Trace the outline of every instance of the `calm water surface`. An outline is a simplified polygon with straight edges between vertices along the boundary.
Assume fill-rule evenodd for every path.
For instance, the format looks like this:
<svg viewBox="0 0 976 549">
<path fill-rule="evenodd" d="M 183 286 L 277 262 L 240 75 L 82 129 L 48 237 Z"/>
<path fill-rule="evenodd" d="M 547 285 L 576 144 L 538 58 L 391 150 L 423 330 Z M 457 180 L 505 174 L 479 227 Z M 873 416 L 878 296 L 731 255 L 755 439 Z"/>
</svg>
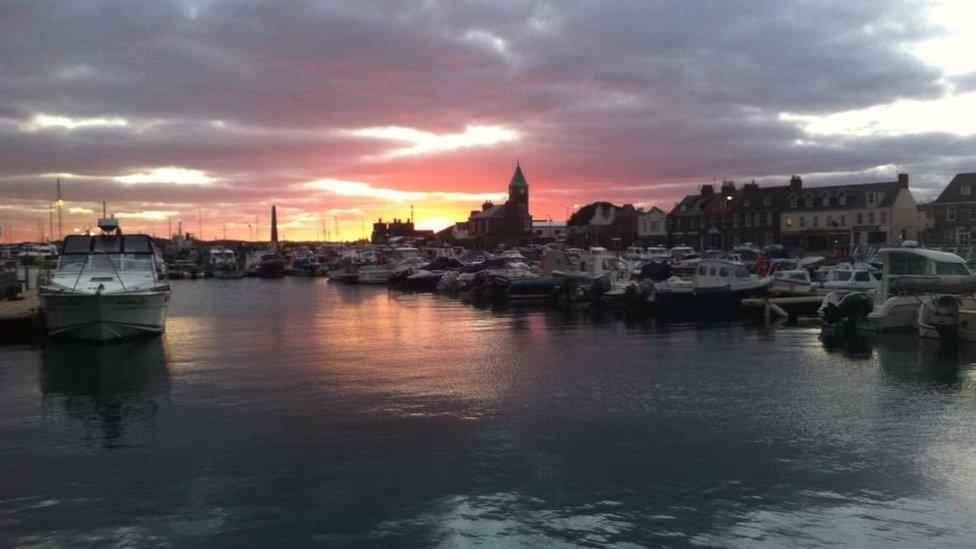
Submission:
<svg viewBox="0 0 976 549">
<path fill-rule="evenodd" d="M 431 546 L 821 546 L 835 543 L 875 547 L 971 546 L 976 538 L 976 379 L 971 353 L 945 354 L 908 336 L 846 342 L 824 341 L 816 328 L 762 329 L 732 323 L 701 327 L 639 323 L 540 309 L 483 311 L 437 295 L 392 295 L 382 288 L 331 286 L 325 279 L 246 280 L 175 281 L 167 333 L 159 339 L 102 346 L 50 342 L 41 346 L 0 347 L 0 546 Z"/>
</svg>

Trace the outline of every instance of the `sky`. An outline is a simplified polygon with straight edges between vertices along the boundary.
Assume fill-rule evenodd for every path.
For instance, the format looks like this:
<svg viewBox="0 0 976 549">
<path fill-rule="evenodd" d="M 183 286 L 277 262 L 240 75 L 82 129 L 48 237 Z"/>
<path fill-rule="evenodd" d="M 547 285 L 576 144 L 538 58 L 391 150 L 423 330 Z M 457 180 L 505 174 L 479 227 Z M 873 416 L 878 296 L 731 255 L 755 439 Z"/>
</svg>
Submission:
<svg viewBox="0 0 976 549">
<path fill-rule="evenodd" d="M 359 239 L 377 218 L 409 217 L 412 205 L 418 227 L 438 229 L 465 218 L 485 200 L 502 200 L 517 160 L 530 184 L 531 212 L 536 219 L 563 220 L 574 207 L 596 200 L 666 208 L 704 183 L 729 179 L 781 185 L 796 173 L 809 185 L 894 180 L 897 172 L 907 172 L 917 200 L 932 200 L 955 173 L 976 171 L 976 3 L 968 1 L 839 0 L 807 1 L 507 1 L 420 0 L 383 2 L 164 0 L 149 2 L 60 2 L 0 0 L 0 223 L 5 241 L 36 239 L 51 232 L 50 206 L 61 178 L 63 233 L 93 226 L 103 203 L 129 229 L 164 235 L 178 226 L 207 238 L 267 238 L 270 204 L 277 204 L 280 231 L 287 239 Z"/>
</svg>

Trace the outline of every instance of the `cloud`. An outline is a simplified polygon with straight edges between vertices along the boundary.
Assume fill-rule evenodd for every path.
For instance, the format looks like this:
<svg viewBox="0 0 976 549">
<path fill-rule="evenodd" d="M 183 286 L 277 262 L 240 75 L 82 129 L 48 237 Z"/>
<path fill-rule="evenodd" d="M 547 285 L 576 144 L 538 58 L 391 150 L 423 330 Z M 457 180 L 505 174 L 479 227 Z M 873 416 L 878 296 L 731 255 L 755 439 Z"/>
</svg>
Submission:
<svg viewBox="0 0 976 549">
<path fill-rule="evenodd" d="M 161 221 L 179 216 L 179 211 L 177 211 L 145 210 L 147 211 L 131 212 L 114 212 L 114 217 L 121 219 L 141 219 L 146 220 Z"/>
<path fill-rule="evenodd" d="M 363 198 L 399 202 L 429 200 L 463 202 L 476 202 L 488 200 L 501 200 L 507 196 L 503 193 L 477 193 L 434 191 L 407 191 L 390 188 L 376 187 L 368 183 L 333 179 L 321 179 L 304 183 L 299 186 L 303 189 L 324 191 L 341 196 Z"/>
<path fill-rule="evenodd" d="M 165 167 L 161 168 L 155 168 L 147 172 L 140 172 L 127 175 L 113 177 L 116 181 L 128 184 L 159 183 L 169 183 L 181 185 L 203 185 L 213 183 L 216 179 L 205 174 L 205 172 L 198 170 L 170 167 Z"/>
<path fill-rule="evenodd" d="M 886 136 L 938 132 L 946 132 L 964 136 L 976 134 L 976 91 L 962 94 L 955 94 L 934 100 L 902 100 L 857 110 L 838 112 L 825 115 L 803 115 L 791 113 L 780 113 L 780 119 L 799 124 L 805 132 L 812 135 L 875 136 Z"/>
<path fill-rule="evenodd" d="M 464 132 L 458 133 L 437 134 L 412 128 L 395 126 L 357 129 L 349 131 L 349 134 L 359 137 L 365 137 L 409 143 L 411 145 L 390 150 L 377 157 L 383 159 L 390 159 L 407 156 L 413 156 L 481 146 L 489 146 L 518 139 L 518 131 L 499 126 L 485 126 L 475 125 L 466 127 Z"/>
<path fill-rule="evenodd" d="M 91 209 L 83 207 L 69 207 L 69 214 L 91 215 L 95 212 Z"/>
<path fill-rule="evenodd" d="M 118 209 L 194 212 L 199 204 L 214 205 L 213 223 L 264 216 L 272 195 L 306 210 L 358 209 L 384 216 L 410 202 L 428 218 L 463 216 L 465 203 L 501 199 L 506 181 L 517 157 L 527 169 L 535 216 L 562 218 L 568 205 L 610 197 L 614 202 L 666 203 L 715 178 L 778 180 L 791 173 L 815 173 L 855 183 L 875 166 L 890 165 L 911 173 L 913 189 L 928 192 L 947 182 L 956 171 L 976 171 L 971 95 L 976 81 L 969 26 L 973 9 L 968 1 L 834 0 L 771 3 L 737 0 L 709 3 L 522 1 L 483 3 L 321 3 L 313 0 L 192 2 L 161 0 L 116 9 L 98 2 L 20 3 L 5 10 L 0 110 L 4 202 L 22 207 L 3 221 L 15 227 L 31 227 L 52 196 L 54 174 L 76 174 L 62 181 L 68 202 L 107 200 Z M 303 182 L 323 182 L 324 188 L 302 187 Z"/>
<path fill-rule="evenodd" d="M 326 210 L 325 214 L 330 217 L 358 216 L 362 216 L 365 215 L 365 211 L 360 208 L 334 208 Z"/>
<path fill-rule="evenodd" d="M 128 120 L 118 117 L 73 118 L 65 116 L 52 115 L 46 114 L 37 114 L 30 119 L 26 126 L 27 130 L 33 130 L 49 128 L 60 128 L 71 130 L 82 128 L 98 127 L 107 126 L 111 127 L 128 126 Z"/>
</svg>

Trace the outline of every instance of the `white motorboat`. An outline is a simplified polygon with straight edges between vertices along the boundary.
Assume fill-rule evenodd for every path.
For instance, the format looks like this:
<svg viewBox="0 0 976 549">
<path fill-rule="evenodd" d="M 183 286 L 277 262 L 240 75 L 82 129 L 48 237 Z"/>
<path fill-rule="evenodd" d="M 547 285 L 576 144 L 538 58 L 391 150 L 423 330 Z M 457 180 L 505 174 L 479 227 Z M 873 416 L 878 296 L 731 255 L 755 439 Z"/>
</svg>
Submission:
<svg viewBox="0 0 976 549">
<path fill-rule="evenodd" d="M 877 255 L 884 265 L 880 283 L 873 296 L 860 292 L 832 292 L 826 295 L 818 312 L 825 326 L 844 326 L 848 328 L 875 331 L 922 328 L 919 324 L 920 316 L 919 307 L 925 303 L 934 304 L 939 296 L 968 294 L 976 290 L 976 274 L 972 273 L 962 258 L 955 254 L 934 250 L 902 247 L 880 249 Z"/>
<path fill-rule="evenodd" d="M 394 273 L 392 266 L 388 263 L 372 263 L 359 266 L 356 270 L 358 284 L 379 284 L 384 285 L 388 284 Z"/>
<path fill-rule="evenodd" d="M 867 291 L 876 289 L 880 285 L 880 280 L 875 271 L 874 267 L 867 263 L 860 262 L 856 263 L 842 263 L 835 265 L 827 271 L 822 281 L 818 286 L 827 291 L 845 290 L 860 291 Z"/>
<path fill-rule="evenodd" d="M 66 237 L 60 259 L 48 282 L 39 288 L 39 299 L 49 335 L 101 341 L 133 336 L 161 333 L 164 329 L 170 292 L 150 237 L 142 234 L 121 235 L 116 219 L 102 219 L 98 224 L 107 234 L 92 236 L 72 235 Z"/>
<path fill-rule="evenodd" d="M 244 277 L 244 272 L 239 264 L 237 254 L 231 249 L 225 246 L 215 246 L 209 251 L 206 268 L 206 274 L 214 278 L 231 279 L 238 279 Z"/>
</svg>

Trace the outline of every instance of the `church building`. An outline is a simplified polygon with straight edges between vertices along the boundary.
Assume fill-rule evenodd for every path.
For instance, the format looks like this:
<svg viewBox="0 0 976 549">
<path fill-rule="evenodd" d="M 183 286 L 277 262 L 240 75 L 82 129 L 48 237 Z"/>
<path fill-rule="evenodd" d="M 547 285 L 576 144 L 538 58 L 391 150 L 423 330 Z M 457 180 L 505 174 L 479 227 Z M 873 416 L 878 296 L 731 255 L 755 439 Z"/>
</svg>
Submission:
<svg viewBox="0 0 976 549">
<path fill-rule="evenodd" d="M 529 210 L 529 191 L 527 182 L 518 162 L 508 187 L 508 199 L 504 204 L 496 205 L 489 201 L 484 202 L 480 211 L 472 211 L 468 221 L 469 239 L 484 244 L 496 243 L 504 241 L 510 242 L 519 239 L 532 237 L 532 220 Z"/>
</svg>

